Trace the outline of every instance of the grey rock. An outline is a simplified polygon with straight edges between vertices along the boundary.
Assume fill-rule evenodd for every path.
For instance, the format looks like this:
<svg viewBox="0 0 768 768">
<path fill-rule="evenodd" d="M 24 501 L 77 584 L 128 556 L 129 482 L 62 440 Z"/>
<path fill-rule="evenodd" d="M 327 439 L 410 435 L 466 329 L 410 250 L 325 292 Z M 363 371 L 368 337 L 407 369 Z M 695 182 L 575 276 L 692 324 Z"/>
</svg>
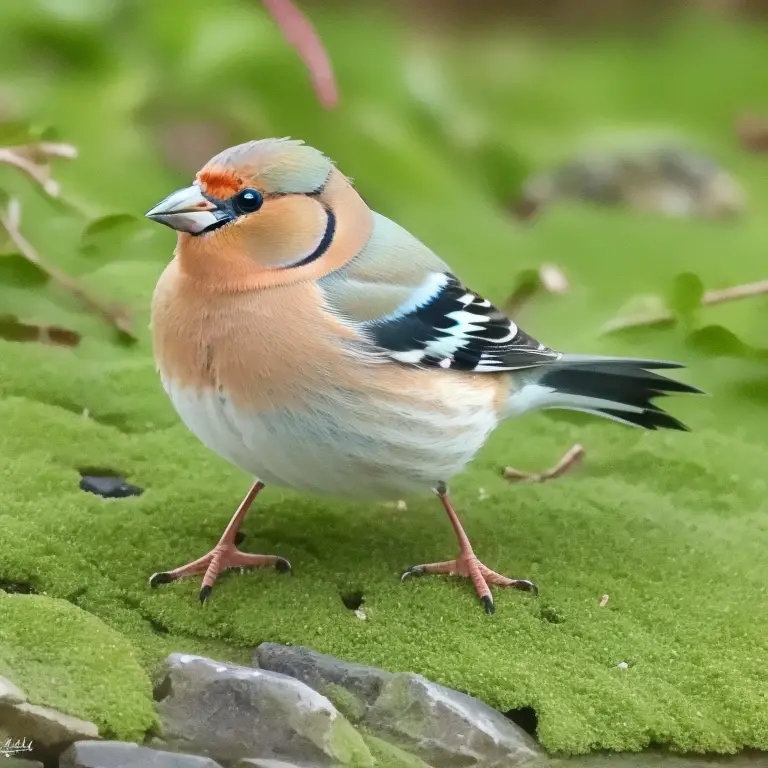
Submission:
<svg viewBox="0 0 768 768">
<path fill-rule="evenodd" d="M 222 768 L 219 764 L 210 758 L 151 749 L 137 744 L 122 742 L 112 742 L 80 741 L 71 745 L 60 757 L 59 768 Z"/>
<path fill-rule="evenodd" d="M 245 758 L 273 758 L 320 766 L 348 765 L 363 768 L 375 764 L 363 739 L 329 700 L 298 680 L 273 672 L 228 664 L 193 655 L 173 654 L 166 659 L 162 678 L 155 692 L 161 724 L 161 740 L 174 749 L 208 755 L 221 762 L 232 762 Z"/>
<path fill-rule="evenodd" d="M 0 705 L 0 728 L 14 738 L 20 739 L 24 738 L 33 742 L 36 748 L 46 748 L 54 751 L 63 749 L 77 740 L 98 738 L 98 728 L 95 724 L 65 714 L 50 708 L 24 703 L 14 705 Z"/>
<path fill-rule="evenodd" d="M 41 762 L 23 759 L 16 757 L 11 757 L 7 758 L 3 758 L 0 764 L 3 768 L 44 768 Z M 0 756 L 2 756 L 2 752 L 0 750 Z"/>
<path fill-rule="evenodd" d="M 286 647 L 275 644 L 262 644 L 256 651 L 255 658 L 261 667 L 293 675 L 329 698 L 344 712 L 357 708 L 352 715 L 376 735 L 441 768 L 455 766 L 520 765 L 545 754 L 533 738 L 501 714 L 479 700 L 436 684 L 418 675 L 407 673 L 391 673 L 371 667 L 347 663 L 302 647 Z M 344 698 L 343 693 L 352 698 L 352 704 Z"/>
<path fill-rule="evenodd" d="M 387 736 L 400 746 L 413 752 L 426 761 L 444 768 L 498 763 L 507 766 L 521 765 L 544 753 L 530 736 L 500 713 L 477 699 L 431 682 L 422 676 L 404 673 L 395 675 L 385 686 L 380 696 L 365 718 L 366 724 L 379 735 Z"/>
<path fill-rule="evenodd" d="M 0 704 L 10 704 L 12 705 L 24 703 L 28 700 L 24 692 L 11 681 L 4 677 L 0 676 Z"/>
<path fill-rule="evenodd" d="M 350 719 L 361 719 L 378 698 L 385 684 L 393 677 L 393 673 L 373 667 L 346 662 L 301 646 L 286 646 L 275 643 L 261 643 L 254 653 L 255 666 L 287 675 L 303 682 L 316 691 L 328 697 Z M 343 689 L 354 697 L 354 702 L 340 694 L 337 688 Z"/>
<path fill-rule="evenodd" d="M 524 199 L 537 207 L 568 199 L 579 199 L 606 206 L 622 206 L 639 211 L 659 213 L 674 217 L 700 217 L 710 219 L 724 219 L 734 217 L 744 212 L 747 202 L 745 192 L 740 183 L 713 160 L 687 144 L 670 140 L 658 141 L 647 137 L 639 141 L 635 139 L 617 148 L 598 149 L 573 158 L 552 169 L 535 174 L 525 183 Z"/>
</svg>

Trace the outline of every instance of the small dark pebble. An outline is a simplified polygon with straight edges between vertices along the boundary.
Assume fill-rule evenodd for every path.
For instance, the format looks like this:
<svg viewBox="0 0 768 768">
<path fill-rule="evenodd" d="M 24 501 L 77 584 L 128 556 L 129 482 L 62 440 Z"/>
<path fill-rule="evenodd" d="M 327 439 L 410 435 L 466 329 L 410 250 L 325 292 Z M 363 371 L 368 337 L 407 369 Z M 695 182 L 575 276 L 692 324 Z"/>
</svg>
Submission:
<svg viewBox="0 0 768 768">
<path fill-rule="evenodd" d="M 81 479 L 79 486 L 81 490 L 95 494 L 105 498 L 124 498 L 132 496 L 138 496 L 143 493 L 143 489 L 127 483 L 125 479 L 120 477 L 83 475 Z"/>
</svg>

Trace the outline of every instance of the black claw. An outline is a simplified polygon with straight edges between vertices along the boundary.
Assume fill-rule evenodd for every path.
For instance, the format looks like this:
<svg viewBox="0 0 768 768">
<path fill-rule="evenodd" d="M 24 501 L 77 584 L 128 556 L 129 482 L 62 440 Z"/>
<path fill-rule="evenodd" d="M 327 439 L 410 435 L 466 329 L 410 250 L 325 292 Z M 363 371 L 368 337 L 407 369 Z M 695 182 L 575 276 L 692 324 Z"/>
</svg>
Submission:
<svg viewBox="0 0 768 768">
<path fill-rule="evenodd" d="M 528 591 L 532 593 L 537 598 L 539 594 L 539 590 L 536 584 L 530 581 L 526 580 L 518 580 L 515 585 L 516 588 L 524 591 Z"/>
<path fill-rule="evenodd" d="M 287 559 L 278 556 L 275 566 L 276 570 L 280 573 L 291 573 L 292 569 L 291 565 Z"/>
<path fill-rule="evenodd" d="M 206 585 L 201 588 L 199 595 L 200 603 L 204 605 L 209 598 L 212 591 L 212 586 L 208 586 Z"/>
<path fill-rule="evenodd" d="M 413 566 L 404 571 L 401 575 L 401 581 L 404 581 L 411 576 L 420 576 L 424 575 L 426 571 L 422 565 L 416 565 L 418 566 Z"/>
<path fill-rule="evenodd" d="M 495 613 L 495 608 L 492 597 L 490 595 L 486 595 L 481 597 L 481 601 L 484 606 L 486 614 L 491 615 Z"/>
<path fill-rule="evenodd" d="M 245 532 L 239 531 L 235 536 L 234 543 L 237 548 L 241 545 L 247 536 Z"/>
<path fill-rule="evenodd" d="M 160 572 L 154 574 L 150 577 L 149 582 L 150 587 L 155 588 L 163 584 L 171 583 L 174 579 L 169 572 Z"/>
</svg>

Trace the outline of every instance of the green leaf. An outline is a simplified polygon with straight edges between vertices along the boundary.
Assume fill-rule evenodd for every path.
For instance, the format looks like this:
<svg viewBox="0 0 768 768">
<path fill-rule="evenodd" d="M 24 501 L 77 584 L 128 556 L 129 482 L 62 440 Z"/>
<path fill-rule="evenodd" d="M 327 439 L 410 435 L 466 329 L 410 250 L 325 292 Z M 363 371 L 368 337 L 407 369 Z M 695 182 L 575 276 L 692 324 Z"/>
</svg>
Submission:
<svg viewBox="0 0 768 768">
<path fill-rule="evenodd" d="M 27 143 L 33 138 L 33 132 L 29 124 L 21 121 L 0 122 L 0 145 L 5 147 L 14 146 Z"/>
<path fill-rule="evenodd" d="M 40 141 L 52 141 L 57 140 L 58 134 L 53 127 L 44 125 L 36 125 L 21 121 L 7 121 L 5 122 L 0 122 L 0 146 L 7 147 L 18 146 Z"/>
<path fill-rule="evenodd" d="M 744 358 L 753 356 L 755 350 L 731 331 L 721 325 L 709 325 L 692 332 L 686 339 L 686 344 L 699 353 L 711 357 L 721 357 Z"/>
<path fill-rule="evenodd" d="M 485 144 L 477 151 L 477 162 L 495 199 L 502 204 L 506 206 L 519 199 L 522 193 L 523 186 L 531 171 L 530 163 L 522 156 L 499 144 Z"/>
<path fill-rule="evenodd" d="M 134 238 L 142 223 L 133 215 L 121 213 L 104 216 L 90 223 L 83 232 L 81 243 L 81 248 L 84 252 L 92 253 L 106 247 L 116 247 Z"/>
<path fill-rule="evenodd" d="M 535 294 L 541 289 L 541 279 L 538 270 L 532 268 L 523 270 L 516 275 L 514 285 L 512 289 L 504 301 L 502 308 L 509 313 L 514 313 Z"/>
<path fill-rule="evenodd" d="M 664 301 L 660 296 L 653 294 L 642 294 L 633 297 L 621 307 L 615 317 L 605 323 L 601 329 L 601 334 L 610 334 L 642 326 L 650 327 L 674 323 L 675 318 L 669 311 Z"/>
<path fill-rule="evenodd" d="M 704 292 L 704 288 L 701 279 L 694 273 L 687 272 L 677 275 L 673 281 L 668 296 L 668 306 L 679 319 L 689 320 L 700 307 Z"/>
<path fill-rule="evenodd" d="M 48 275 L 39 267 L 28 260 L 18 253 L 0 255 L 0 284 L 23 288 L 38 288 L 44 286 L 49 280 Z"/>
</svg>

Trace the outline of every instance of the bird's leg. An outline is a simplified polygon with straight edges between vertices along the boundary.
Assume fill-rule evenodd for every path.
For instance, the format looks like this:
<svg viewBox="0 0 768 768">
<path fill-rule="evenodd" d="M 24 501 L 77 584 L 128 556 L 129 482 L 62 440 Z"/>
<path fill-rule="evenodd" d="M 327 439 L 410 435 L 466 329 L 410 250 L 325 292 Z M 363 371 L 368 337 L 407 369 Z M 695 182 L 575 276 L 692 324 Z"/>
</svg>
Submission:
<svg viewBox="0 0 768 768">
<path fill-rule="evenodd" d="M 558 462 L 551 468 L 538 473 L 533 473 L 522 471 L 512 467 L 506 467 L 503 473 L 504 478 L 514 482 L 519 482 L 540 483 L 560 477 L 580 464 L 585 452 L 581 445 L 576 444 L 564 454 Z"/>
<path fill-rule="evenodd" d="M 449 498 L 447 486 L 441 481 L 435 491 L 449 517 L 459 543 L 459 555 L 455 560 L 413 566 L 403 573 L 401 579 L 405 580 L 409 576 L 429 574 L 439 574 L 458 575 L 471 580 L 487 613 L 491 614 L 495 611 L 490 584 L 507 587 L 512 587 L 537 593 L 537 587 L 531 581 L 520 579 L 511 579 L 487 568 L 477 557 Z"/>
<path fill-rule="evenodd" d="M 215 548 L 201 558 L 170 571 L 155 573 L 150 577 L 149 584 L 154 587 L 196 574 L 204 573 L 200 594 L 201 603 L 207 599 L 220 572 L 228 568 L 242 567 L 273 566 L 280 572 L 287 572 L 291 570 L 290 563 L 283 558 L 273 555 L 249 554 L 241 552 L 237 547 L 239 529 L 251 505 L 258 494 L 265 487 L 262 482 L 256 481 L 238 507 Z"/>
</svg>

